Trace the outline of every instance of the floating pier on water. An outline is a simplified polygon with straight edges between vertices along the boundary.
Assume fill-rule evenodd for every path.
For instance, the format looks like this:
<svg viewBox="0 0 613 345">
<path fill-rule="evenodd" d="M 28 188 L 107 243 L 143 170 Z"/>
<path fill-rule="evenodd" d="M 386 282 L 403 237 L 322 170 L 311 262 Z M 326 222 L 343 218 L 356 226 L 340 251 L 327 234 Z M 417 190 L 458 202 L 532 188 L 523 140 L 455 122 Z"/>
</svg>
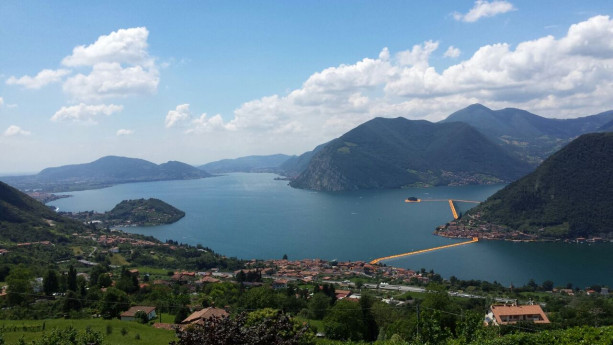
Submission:
<svg viewBox="0 0 613 345">
<path fill-rule="evenodd" d="M 446 245 L 432 248 L 415 251 L 406 253 L 388 256 L 375 259 L 369 262 L 371 264 L 376 264 L 382 261 L 392 259 L 419 254 L 438 250 L 452 247 L 464 245 L 477 242 L 479 241 L 478 237 L 473 237 L 472 240 L 463 242 Z"/>
</svg>

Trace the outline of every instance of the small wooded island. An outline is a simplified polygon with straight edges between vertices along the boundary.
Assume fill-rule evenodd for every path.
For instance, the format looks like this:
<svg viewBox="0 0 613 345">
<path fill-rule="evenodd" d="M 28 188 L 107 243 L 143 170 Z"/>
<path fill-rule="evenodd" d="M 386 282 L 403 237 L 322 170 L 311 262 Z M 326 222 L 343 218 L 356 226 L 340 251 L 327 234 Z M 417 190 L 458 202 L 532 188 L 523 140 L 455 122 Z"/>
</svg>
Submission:
<svg viewBox="0 0 613 345">
<path fill-rule="evenodd" d="M 151 226 L 174 223 L 186 215 L 184 212 L 158 199 L 151 198 L 149 199 L 125 200 L 116 205 L 112 210 L 104 213 L 98 213 L 93 211 L 77 212 L 61 212 L 61 214 L 80 221 L 100 224 L 105 227 L 114 226 Z"/>
</svg>

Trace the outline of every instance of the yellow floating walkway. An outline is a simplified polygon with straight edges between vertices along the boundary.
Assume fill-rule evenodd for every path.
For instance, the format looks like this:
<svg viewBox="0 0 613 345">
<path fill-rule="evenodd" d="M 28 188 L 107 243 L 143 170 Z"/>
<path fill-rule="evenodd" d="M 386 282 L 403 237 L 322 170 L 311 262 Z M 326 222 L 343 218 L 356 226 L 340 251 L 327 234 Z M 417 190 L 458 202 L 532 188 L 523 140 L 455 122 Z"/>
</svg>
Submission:
<svg viewBox="0 0 613 345">
<path fill-rule="evenodd" d="M 458 215 L 455 208 L 454 203 L 453 205 L 453 200 L 450 199 L 448 200 L 451 211 L 454 219 L 456 220 L 458 219 Z"/>
<path fill-rule="evenodd" d="M 472 240 L 464 242 L 457 243 L 426 249 L 405 253 L 378 258 L 371 261 L 370 264 L 376 264 L 382 261 L 392 259 L 419 254 L 433 251 L 453 247 L 478 242 L 478 237 L 473 237 Z"/>
</svg>

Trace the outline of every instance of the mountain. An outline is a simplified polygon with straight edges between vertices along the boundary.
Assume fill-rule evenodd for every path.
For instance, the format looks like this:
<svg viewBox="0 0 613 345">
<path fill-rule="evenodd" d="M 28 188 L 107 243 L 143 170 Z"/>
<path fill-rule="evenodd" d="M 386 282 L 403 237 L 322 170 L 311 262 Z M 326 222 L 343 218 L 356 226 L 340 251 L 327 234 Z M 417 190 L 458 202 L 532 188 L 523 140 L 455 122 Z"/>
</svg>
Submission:
<svg viewBox="0 0 613 345">
<path fill-rule="evenodd" d="M 294 187 L 325 191 L 335 191 L 384 188 L 398 188 L 408 186 L 441 185 L 449 185 L 511 181 L 530 171 L 530 166 L 514 157 L 467 124 L 458 122 L 446 123 L 433 123 L 426 121 L 414 121 L 403 118 L 388 119 L 376 118 L 357 127 L 329 143 L 314 154 L 305 171 L 289 184 Z"/>
<path fill-rule="evenodd" d="M 90 163 L 70 165 L 44 169 L 36 175 L 7 177 L 0 177 L 3 181 L 23 190 L 30 189 L 39 189 L 50 192 L 82 190 L 100 188 L 122 183 L 169 180 L 195 179 L 212 176 L 206 172 L 184 163 L 172 161 L 159 165 L 140 159 L 112 156 L 107 156 Z"/>
<path fill-rule="evenodd" d="M 291 178 L 294 178 L 300 175 L 308 167 L 309 163 L 313 156 L 329 143 L 324 143 L 316 147 L 311 151 L 306 152 L 298 156 L 293 156 L 286 160 L 279 168 L 282 174 Z"/>
<path fill-rule="evenodd" d="M 199 166 L 199 169 L 212 173 L 246 172 L 278 172 L 281 165 L 293 156 L 278 154 L 274 155 L 258 156 L 249 156 L 232 159 L 226 159 L 212 162 Z"/>
<path fill-rule="evenodd" d="M 598 130 L 598 131 L 603 132 L 609 132 L 613 131 L 613 120 L 612 120 L 601 126 Z"/>
<path fill-rule="evenodd" d="M 480 104 L 474 104 L 448 116 L 442 123 L 457 122 L 467 123 L 474 127 L 493 141 L 509 149 L 530 163 L 537 164 L 573 139 L 582 134 L 599 131 L 602 126 L 613 120 L 613 110 L 595 115 L 571 119 L 554 119 L 542 117 L 520 109 L 510 108 L 499 110 L 492 110 Z"/>
<path fill-rule="evenodd" d="M 84 227 L 81 224 L 75 221 L 62 217 L 48 207 L 7 184 L 0 182 L 0 241 L 18 242 L 51 240 L 49 241 L 61 241 L 63 237 L 61 233 L 68 234 Z"/>
<path fill-rule="evenodd" d="M 513 229 L 535 234 L 541 237 L 586 237 L 592 235 L 613 233 L 613 147 L 613 133 L 583 134 L 546 160 L 533 172 L 496 193 L 483 203 L 470 211 L 468 215 L 479 214 L 480 219 L 489 223 L 503 225 Z"/>
</svg>

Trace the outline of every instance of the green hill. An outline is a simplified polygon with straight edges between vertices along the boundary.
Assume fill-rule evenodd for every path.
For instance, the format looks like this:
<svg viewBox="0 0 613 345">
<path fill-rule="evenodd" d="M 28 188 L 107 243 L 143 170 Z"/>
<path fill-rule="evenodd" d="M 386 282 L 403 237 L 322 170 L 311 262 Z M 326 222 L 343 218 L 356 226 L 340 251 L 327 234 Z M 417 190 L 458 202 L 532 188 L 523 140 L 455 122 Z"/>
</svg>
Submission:
<svg viewBox="0 0 613 345">
<path fill-rule="evenodd" d="M 141 225 L 151 225 L 168 224 L 173 223 L 185 216 L 184 212 L 158 199 L 150 198 L 151 199 L 124 200 L 117 205 L 110 211 L 105 213 L 103 218 L 105 222 L 114 225 L 124 224 Z"/>
<path fill-rule="evenodd" d="M 397 188 L 408 186 L 473 184 L 508 181 L 518 178 L 530 170 L 529 166 L 512 156 L 499 146 L 494 144 L 472 127 L 463 123 L 431 123 L 427 121 L 413 121 L 402 118 L 388 119 L 376 118 L 361 125 L 329 143 L 314 154 L 307 167 L 291 184 L 293 187 L 327 191 L 334 191 L 385 188 Z"/>
<path fill-rule="evenodd" d="M 480 214 L 482 220 L 490 223 L 508 226 L 513 229 L 537 234 L 541 237 L 583 237 L 608 234 L 613 232 L 613 161 L 613 133 L 594 133 L 581 136 L 547 159 L 532 173 L 506 187 L 492 196 L 485 202 L 470 211 L 468 215 Z"/>
<path fill-rule="evenodd" d="M 211 173 L 245 172 L 278 172 L 282 164 L 292 157 L 287 155 L 279 154 L 274 155 L 258 156 L 249 156 L 232 159 L 226 159 L 212 162 L 199 166 L 198 168 Z"/>
<path fill-rule="evenodd" d="M 48 207 L 7 184 L 0 182 L 0 241 L 11 242 L 45 241 L 63 241 L 65 233 L 66 234 L 83 229 L 82 224 L 72 220 L 62 217 Z"/>
<path fill-rule="evenodd" d="M 544 159 L 581 134 L 599 131 L 602 126 L 613 120 L 613 110 L 594 115 L 571 119 L 555 119 L 542 117 L 520 109 L 512 108 L 497 110 L 492 110 L 480 104 L 475 104 L 457 111 L 441 122 L 445 123 L 452 122 L 462 122 L 470 124 L 493 141 L 511 150 L 522 157 L 526 161 L 537 165 Z"/>
<path fill-rule="evenodd" d="M 172 161 L 159 165 L 140 159 L 112 156 L 107 156 L 90 163 L 70 165 L 44 169 L 36 175 L 24 176 L 2 177 L 2 181 L 22 190 L 33 189 L 40 189 L 47 192 L 70 191 L 100 188 L 123 183 L 169 180 L 194 179 L 212 176 L 206 172 L 184 163 Z"/>
</svg>

